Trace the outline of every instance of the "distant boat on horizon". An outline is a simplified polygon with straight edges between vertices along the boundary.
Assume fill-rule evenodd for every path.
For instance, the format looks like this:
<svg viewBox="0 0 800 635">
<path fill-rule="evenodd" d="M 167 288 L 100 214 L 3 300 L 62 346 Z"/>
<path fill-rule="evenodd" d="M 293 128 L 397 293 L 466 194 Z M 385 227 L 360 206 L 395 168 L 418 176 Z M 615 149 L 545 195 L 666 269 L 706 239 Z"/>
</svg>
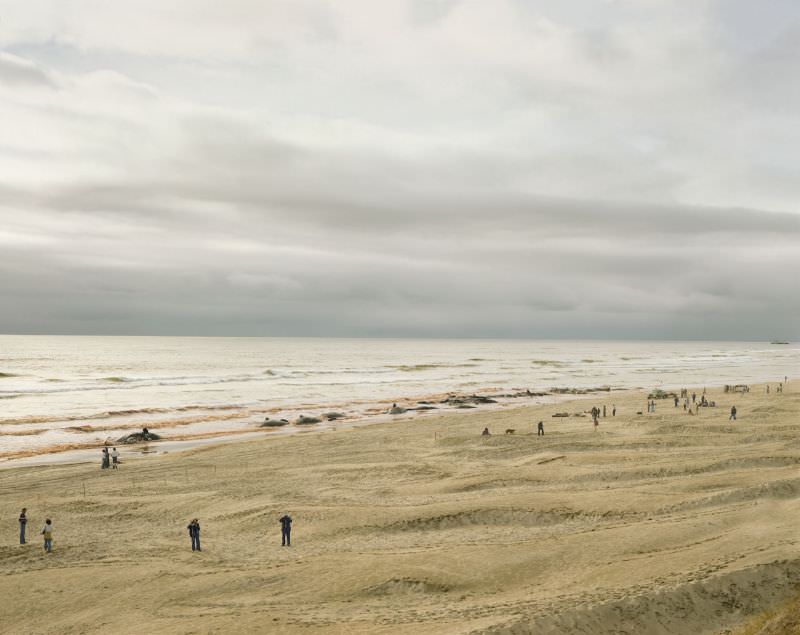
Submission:
<svg viewBox="0 0 800 635">
<path fill-rule="evenodd" d="M 770 344 L 775 345 L 788 345 L 789 343 L 788 341 L 784 341 L 774 340 L 770 342 Z"/>
</svg>

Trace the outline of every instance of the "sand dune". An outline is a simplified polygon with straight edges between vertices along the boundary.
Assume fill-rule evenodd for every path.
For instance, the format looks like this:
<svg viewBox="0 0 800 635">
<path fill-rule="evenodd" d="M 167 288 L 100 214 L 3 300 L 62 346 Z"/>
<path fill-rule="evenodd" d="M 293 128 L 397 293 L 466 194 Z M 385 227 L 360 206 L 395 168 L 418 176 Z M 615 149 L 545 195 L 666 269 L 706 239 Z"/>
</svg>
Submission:
<svg viewBox="0 0 800 635">
<path fill-rule="evenodd" d="M 117 474 L 89 464 L 0 470 L 0 513 L 6 528 L 0 537 L 0 633 L 493 633 L 497 634 L 556 633 L 722 633 L 794 595 L 800 582 L 799 525 L 800 394 L 790 386 L 785 393 L 732 395 L 709 391 L 718 405 L 692 417 L 663 400 L 654 414 L 636 415 L 646 400 L 641 394 L 608 394 L 568 404 L 437 415 L 360 428 L 275 437 L 150 458 L 125 460 Z M 587 417 L 551 418 L 555 411 L 577 412 L 616 402 L 618 417 L 602 419 L 597 432 Z M 44 556 L 36 531 L 47 514 L 55 523 L 54 554 Z M 16 514 L 23 505 L 29 508 L 31 546 L 16 545 Z M 295 518 L 294 547 L 281 549 L 278 519 L 287 510 Z M 185 526 L 194 515 L 201 519 L 204 552 L 192 554 Z M 739 407 L 739 422 L 727 421 L 731 403 Z M 534 426 L 544 419 L 547 435 L 537 438 Z M 497 434 L 478 436 L 485 425 Z"/>
</svg>

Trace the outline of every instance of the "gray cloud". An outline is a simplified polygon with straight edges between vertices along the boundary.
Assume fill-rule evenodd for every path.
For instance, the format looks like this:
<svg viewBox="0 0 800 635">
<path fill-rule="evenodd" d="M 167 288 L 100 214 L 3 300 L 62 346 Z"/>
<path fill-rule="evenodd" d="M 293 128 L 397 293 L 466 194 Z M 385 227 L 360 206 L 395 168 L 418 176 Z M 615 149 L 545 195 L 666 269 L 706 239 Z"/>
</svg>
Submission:
<svg viewBox="0 0 800 635">
<path fill-rule="evenodd" d="M 55 83 L 50 74 L 31 61 L 11 54 L 0 51 L 0 84 L 5 84 L 11 86 L 31 86 L 54 87 Z"/>
<path fill-rule="evenodd" d="M 788 77 L 800 68 L 793 52 L 793 4 L 776 5 L 787 19 L 766 22 L 750 34 L 739 9 L 726 13 L 722 4 L 669 2 L 605 4 L 591 20 L 575 2 L 518 3 L 508 0 L 488 9 L 476 2 L 387 2 L 381 13 L 365 2 L 325 7 L 314 1 L 269 8 L 247 1 L 207 13 L 176 2 L 175 16 L 145 29 L 118 30 L 115 20 L 147 20 L 127 2 L 110 4 L 83 22 L 83 2 L 64 20 L 57 3 L 33 2 L 27 16 L 17 14 L 2 38 L 0 116 L 5 132 L 0 150 L 0 298 L 0 332 L 704 338 L 741 339 L 797 338 L 800 299 L 790 274 L 800 266 L 796 138 L 800 130 Z M 33 88 L 59 76 L 58 90 L 31 92 Z"/>
</svg>

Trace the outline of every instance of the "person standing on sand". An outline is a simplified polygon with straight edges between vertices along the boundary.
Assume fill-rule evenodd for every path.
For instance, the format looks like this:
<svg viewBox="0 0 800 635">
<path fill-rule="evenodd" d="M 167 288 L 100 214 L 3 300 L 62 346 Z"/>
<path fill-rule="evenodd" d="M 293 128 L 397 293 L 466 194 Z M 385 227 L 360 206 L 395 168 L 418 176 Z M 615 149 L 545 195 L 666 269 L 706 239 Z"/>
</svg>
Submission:
<svg viewBox="0 0 800 635">
<path fill-rule="evenodd" d="M 102 456 L 101 469 L 108 469 L 110 464 L 109 459 L 109 455 L 108 448 L 104 447 L 102 451 Z"/>
<path fill-rule="evenodd" d="M 192 551 L 201 551 L 200 542 L 200 527 L 199 520 L 196 518 L 191 521 L 187 527 L 191 541 L 192 547 Z"/>
<path fill-rule="evenodd" d="M 539 421 L 538 423 L 537 430 L 537 436 L 543 436 L 544 434 L 544 430 L 543 421 Z"/>
<path fill-rule="evenodd" d="M 736 420 L 737 410 L 735 406 L 732 406 L 730 413 L 729 421 L 730 420 Z"/>
<path fill-rule="evenodd" d="M 292 521 L 291 517 L 287 513 L 279 519 L 281 526 L 282 546 L 291 546 L 291 531 Z"/>
<path fill-rule="evenodd" d="M 119 454 L 115 446 L 112 450 L 111 456 L 112 460 L 112 465 L 113 469 L 118 469 L 118 460 Z"/>
<path fill-rule="evenodd" d="M 677 408 L 679 404 L 679 398 L 676 396 L 675 395 L 674 402 L 674 407 Z"/>
<path fill-rule="evenodd" d="M 612 405 L 612 417 L 614 417 L 616 413 L 616 406 L 614 405 Z"/>
<path fill-rule="evenodd" d="M 41 532 L 44 539 L 44 548 L 45 552 L 50 553 L 52 552 L 52 538 L 53 528 L 51 520 L 47 518 Z"/>
<path fill-rule="evenodd" d="M 604 419 L 606 416 L 606 406 L 604 403 L 603 407 L 603 411 L 602 415 Z"/>
<path fill-rule="evenodd" d="M 694 404 L 696 400 L 696 393 L 693 392 L 691 398 L 692 396 L 692 403 Z"/>
<path fill-rule="evenodd" d="M 22 508 L 19 518 L 19 522 L 20 534 L 19 539 L 21 545 L 26 544 L 25 535 L 27 521 L 26 514 L 26 508 Z"/>
</svg>

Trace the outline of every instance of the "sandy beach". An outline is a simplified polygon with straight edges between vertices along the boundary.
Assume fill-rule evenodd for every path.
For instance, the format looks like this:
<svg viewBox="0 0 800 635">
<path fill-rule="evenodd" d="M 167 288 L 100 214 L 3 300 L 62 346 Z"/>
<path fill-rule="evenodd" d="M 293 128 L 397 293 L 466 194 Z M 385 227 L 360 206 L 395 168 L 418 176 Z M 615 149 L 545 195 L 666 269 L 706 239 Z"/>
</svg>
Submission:
<svg viewBox="0 0 800 635">
<path fill-rule="evenodd" d="M 717 405 L 691 417 L 670 400 L 658 400 L 655 413 L 647 414 L 645 393 L 599 393 L 596 398 L 502 410 L 437 414 L 415 420 L 244 441 L 125 461 L 116 473 L 88 464 L 16 468 L 0 471 L 0 632 L 7 633 L 592 633 L 733 633 L 749 619 L 793 597 L 800 582 L 798 522 L 800 393 L 791 381 L 782 395 L 755 385 L 748 394 L 706 393 Z M 293 546 L 281 548 L 278 518 L 287 511 L 294 519 Z M 54 522 L 54 552 L 44 555 L 38 533 L 46 515 Z M 192 553 L 186 526 L 193 516 L 200 519 L 203 553 Z M 18 545 L 16 515 L 27 506 L 29 545 Z M 594 405 L 608 409 L 596 432 L 589 416 L 575 416 Z M 738 406 L 738 421 L 729 421 L 730 405 Z M 544 420 L 545 436 L 536 436 L 536 422 Z"/>
</svg>

